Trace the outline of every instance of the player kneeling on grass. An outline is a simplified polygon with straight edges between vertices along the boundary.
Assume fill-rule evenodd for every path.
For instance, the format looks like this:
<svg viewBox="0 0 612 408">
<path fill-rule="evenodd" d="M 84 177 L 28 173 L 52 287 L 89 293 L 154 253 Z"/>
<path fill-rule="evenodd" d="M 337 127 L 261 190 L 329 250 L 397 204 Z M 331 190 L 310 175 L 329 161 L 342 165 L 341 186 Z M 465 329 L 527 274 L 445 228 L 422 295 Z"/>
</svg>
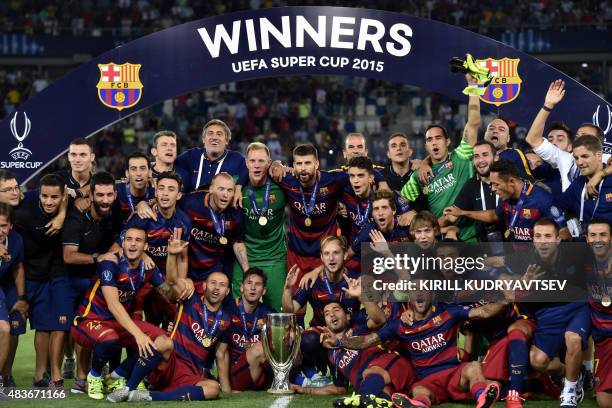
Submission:
<svg viewBox="0 0 612 408">
<path fill-rule="evenodd" d="M 153 354 L 154 350 L 171 344 L 163 330 L 149 323 L 131 319 L 132 308 L 137 304 L 145 286 L 151 284 L 162 292 L 171 292 L 169 284 L 165 283 L 157 267 L 147 269 L 143 256 L 147 246 L 146 230 L 134 227 L 126 231 L 122 248 L 124 254 L 118 257 L 112 254 L 105 255 L 99 259 L 104 259 L 97 267 L 97 278 L 93 283 L 81 305 L 73 322 L 72 334 L 76 342 L 86 348 L 92 350 L 91 368 L 87 378 L 89 398 L 104 399 L 104 387 L 113 389 L 121 385 L 121 378 L 129 375 L 139 356 L 146 357 Z M 102 369 L 116 349 L 126 347 L 128 358 L 104 381 L 101 377 Z M 193 292 L 193 285 L 189 285 L 185 280 L 179 285 L 175 285 L 173 290 L 183 292 L 176 295 L 185 297 Z"/>
<path fill-rule="evenodd" d="M 351 334 L 359 335 L 380 327 L 380 321 L 384 322 L 384 313 L 375 302 L 364 302 L 365 308 L 351 315 L 341 303 L 333 301 L 324 306 L 323 312 L 326 326 L 322 329 L 321 339 L 323 346 L 327 349 L 326 356 L 334 378 L 334 383 L 326 386 L 317 388 L 292 385 L 293 389 L 298 393 L 303 394 L 325 395 L 346 393 L 346 387 L 350 381 L 357 392 L 350 397 L 338 399 L 334 403 L 335 407 L 365 406 L 378 407 L 392 407 L 393 405 L 389 400 L 392 393 L 407 390 L 414 380 L 413 370 L 410 362 L 397 354 L 381 347 L 373 346 L 358 350 L 352 350 L 340 347 L 341 339 Z M 349 287 L 345 292 L 349 296 L 357 296 L 361 293 L 360 280 L 349 279 Z"/>
<path fill-rule="evenodd" d="M 230 341 L 229 345 L 231 361 L 230 372 L 230 383 L 232 391 L 262 390 L 269 386 L 272 380 L 273 374 L 264 353 L 262 343 L 262 328 L 269 313 L 276 313 L 272 308 L 261 302 L 262 297 L 266 294 L 266 276 L 260 268 L 252 267 L 244 273 L 243 281 L 240 287 L 241 296 L 235 301 L 233 310 L 229 336 Z"/>
<path fill-rule="evenodd" d="M 499 385 L 494 382 L 487 383 L 482 373 L 481 363 L 477 362 L 462 363 L 458 358 L 457 347 L 457 335 L 461 323 L 469 319 L 482 319 L 491 317 L 497 314 L 506 306 L 507 302 L 494 303 L 471 309 L 455 305 L 433 304 L 431 293 L 422 291 L 410 292 L 414 320 L 407 323 L 399 319 L 389 321 L 380 331 L 368 335 L 354 336 L 342 339 L 341 343 L 343 347 L 353 349 L 366 349 L 393 339 L 399 339 L 398 351 L 409 358 L 413 365 L 417 374 L 417 381 L 411 387 L 412 399 L 403 394 L 392 394 L 392 401 L 399 407 L 425 407 L 446 402 L 467 400 L 471 398 L 477 401 L 476 408 L 490 407 L 498 399 L 500 391 Z"/>
<path fill-rule="evenodd" d="M 227 341 L 231 319 L 231 315 L 222 304 L 229 291 L 229 281 L 226 275 L 220 272 L 212 272 L 203 283 L 203 295 L 193 295 L 193 286 L 188 298 L 183 300 L 177 309 L 170 337 L 162 336 L 163 340 L 149 355 L 141 356 L 131 373 L 125 387 L 117 389 L 108 395 L 107 399 L 112 402 L 133 401 L 180 401 L 209 400 L 218 398 L 221 389 L 230 392 L 229 373 L 229 357 Z M 177 260 L 180 253 L 188 244 L 180 240 L 180 234 L 175 232 L 168 242 L 168 257 L 166 267 L 166 282 L 170 287 L 183 286 L 182 280 L 177 277 Z M 212 353 L 215 353 L 221 386 L 217 381 L 204 377 L 203 370 Z M 138 390 L 137 385 L 148 375 L 152 387 L 159 391 L 150 391 Z M 171 303 L 181 299 L 177 296 L 172 298 L 166 297 Z"/>
</svg>

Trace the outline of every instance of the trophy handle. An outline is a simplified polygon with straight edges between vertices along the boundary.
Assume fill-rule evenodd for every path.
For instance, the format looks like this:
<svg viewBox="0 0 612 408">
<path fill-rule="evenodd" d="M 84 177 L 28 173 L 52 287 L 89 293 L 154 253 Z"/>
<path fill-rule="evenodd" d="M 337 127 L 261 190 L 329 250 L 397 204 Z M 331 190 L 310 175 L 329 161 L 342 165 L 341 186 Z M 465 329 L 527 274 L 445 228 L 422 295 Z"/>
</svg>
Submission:
<svg viewBox="0 0 612 408">
<path fill-rule="evenodd" d="M 269 343 L 267 332 L 267 323 L 264 323 L 261 330 L 262 336 L 263 334 L 262 344 L 264 351 L 264 355 L 267 356 L 271 356 L 271 352 L 270 347 L 268 341 Z M 269 360 L 270 364 L 272 364 L 271 360 L 270 362 Z"/>
<path fill-rule="evenodd" d="M 296 340 L 293 349 L 292 349 L 290 361 L 292 365 L 296 358 L 300 350 L 301 338 L 302 332 L 303 334 L 303 328 L 297 324 L 296 329 Z"/>
</svg>

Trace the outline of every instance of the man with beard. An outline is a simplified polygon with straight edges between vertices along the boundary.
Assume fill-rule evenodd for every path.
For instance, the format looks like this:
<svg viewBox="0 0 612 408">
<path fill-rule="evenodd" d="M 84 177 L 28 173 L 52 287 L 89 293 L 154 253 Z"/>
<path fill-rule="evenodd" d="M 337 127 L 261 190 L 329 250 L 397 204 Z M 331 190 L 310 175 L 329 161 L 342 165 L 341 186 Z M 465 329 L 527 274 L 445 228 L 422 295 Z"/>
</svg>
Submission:
<svg viewBox="0 0 612 408">
<path fill-rule="evenodd" d="M 374 171 L 371 160 L 366 157 L 356 157 L 349 160 L 348 170 L 350 185 L 344 188 L 341 201 L 346 209 L 348 219 L 351 227 L 348 242 L 353 242 L 357 237 L 361 230 L 373 221 L 371 212 L 374 177 L 373 175 Z M 393 197 L 396 207 L 396 212 L 395 216 L 401 218 L 397 221 L 402 225 L 401 215 L 407 213 L 410 209 L 409 203 L 402 197 L 393 192 Z M 359 274 L 360 270 L 360 261 L 358 257 L 354 256 L 347 261 L 347 267 L 352 275 Z"/>
<path fill-rule="evenodd" d="M 313 316 L 309 326 L 324 326 L 323 306 L 332 301 L 340 302 L 350 312 L 355 308 L 359 306 L 359 302 L 345 296 L 343 288 L 347 288 L 348 284 L 344 277 L 347 271 L 344 265 L 344 258 L 346 251 L 346 244 L 343 238 L 332 235 L 324 238 L 321 243 L 321 252 L 320 257 L 323 264 L 323 269 L 310 289 L 298 289 L 295 294 L 291 296 L 291 289 L 296 283 L 299 273 L 298 265 L 293 265 L 287 276 L 283 293 L 283 310 L 289 313 L 294 313 L 309 303 L 313 310 Z"/>
<path fill-rule="evenodd" d="M 607 177 L 599 182 L 597 195 L 593 196 L 587 196 L 587 184 L 591 184 L 592 179 L 603 170 L 602 157 L 603 152 L 601 142 L 597 137 L 589 135 L 584 135 L 575 141 L 573 149 L 573 155 L 581 175 L 575 179 L 556 201 L 562 209 L 573 211 L 578 216 L 583 235 L 591 219 L 595 217 L 602 218 L 612 223 L 612 178 Z"/>
<path fill-rule="evenodd" d="M 71 141 L 68 150 L 68 158 L 70 168 L 57 172 L 65 180 L 67 194 L 74 200 L 74 206 L 82 212 L 86 210 L 90 204 L 89 194 L 91 178 L 93 174 L 95 156 L 92 145 L 84 138 L 78 138 Z"/>
<path fill-rule="evenodd" d="M 177 136 L 175 132 L 168 130 L 163 130 L 155 133 L 153 140 L 153 146 L 151 149 L 151 155 L 156 159 L 151 165 L 151 175 L 153 179 L 157 179 L 162 173 L 174 171 L 174 166 L 177 155 Z"/>
<path fill-rule="evenodd" d="M 181 240 L 188 241 L 191 229 L 191 221 L 186 213 L 177 208 L 177 201 L 182 197 L 180 177 L 176 173 L 167 172 L 159 175 L 157 181 L 155 191 L 155 198 L 157 203 L 153 208 L 156 214 L 155 219 L 151 218 L 142 219 L 137 214 L 133 214 L 125 227 L 124 231 L 132 227 L 143 228 L 147 233 L 147 248 L 146 252 L 155 263 L 164 278 L 166 274 L 166 267 L 167 247 L 172 231 L 176 228 L 180 228 L 182 232 Z M 152 291 L 149 295 L 145 297 L 144 310 L 147 321 L 158 326 L 166 327 L 174 315 L 174 305 L 167 302 L 165 298 L 156 291 Z M 178 257 L 178 278 L 187 278 L 188 266 L 188 251 L 186 247 Z M 123 238 L 122 233 L 110 252 L 117 250 L 121 247 Z"/>
<path fill-rule="evenodd" d="M 67 299 L 70 288 L 68 277 L 63 274 L 61 240 L 61 235 L 50 235 L 46 233 L 46 224 L 59 213 L 64 196 L 65 183 L 58 175 L 48 174 L 40 179 L 39 196 L 37 200 L 23 202 L 16 211 L 15 230 L 20 233 L 24 241 L 24 266 L 26 277 L 27 298 L 30 305 L 29 316 L 31 328 L 36 330 L 34 341 L 36 356 L 36 367 L 32 386 L 45 388 L 49 386 L 56 388 L 64 388 L 61 367 L 63 353 L 64 333 L 70 329 L 70 320 L 73 311 L 72 304 L 68 303 Z M 49 361 L 50 379 L 45 378 L 45 372 Z"/>
<path fill-rule="evenodd" d="M 182 177 L 184 193 L 188 193 L 201 189 L 208 190 L 214 176 L 222 172 L 230 174 L 236 186 L 232 203 L 238 202 L 242 196 L 242 187 L 247 182 L 248 173 L 243 155 L 227 148 L 231 138 L 231 132 L 227 124 L 218 119 L 212 119 L 204 125 L 202 136 L 203 148 L 192 148 L 182 153 L 176 160 L 176 172 Z"/>
<path fill-rule="evenodd" d="M 335 234 L 337 227 L 336 217 L 339 202 L 343 188 L 349 184 L 348 175 L 344 172 L 328 172 L 319 170 L 318 152 L 315 147 L 309 144 L 302 144 L 293 149 L 293 169 L 297 177 L 286 173 L 278 183 L 286 194 L 291 216 L 288 237 L 287 268 L 297 266 L 299 274 L 291 293 L 296 291 L 302 274 L 310 271 L 321 265 L 320 250 L 320 243 L 323 238 Z"/>
<path fill-rule="evenodd" d="M 323 395 L 344 394 L 350 382 L 357 392 L 352 396 L 339 399 L 334 402 L 334 407 L 346 407 L 363 406 L 381 408 L 394 406 L 389 400 L 392 393 L 406 391 L 414 380 L 413 368 L 408 360 L 384 348 L 374 346 L 358 350 L 343 348 L 341 344 L 343 339 L 350 335 L 361 335 L 379 327 L 369 319 L 364 322 L 358 323 L 353 320 L 350 312 L 341 304 L 337 302 L 332 302 L 325 305 L 324 309 L 325 327 L 321 338 L 323 345 L 327 349 L 325 354 L 334 376 L 334 383 L 321 388 L 304 387 L 297 385 L 290 385 L 297 393 L 309 395 Z M 370 307 L 379 308 L 375 303 L 365 302 L 366 308 Z"/>
<path fill-rule="evenodd" d="M 500 160 L 490 165 L 490 177 L 492 191 L 499 196 L 500 201 L 495 209 L 466 211 L 455 208 L 448 209 L 448 213 L 454 216 L 460 216 L 491 224 L 503 221 L 505 226 L 504 239 L 511 241 L 533 241 L 533 227 L 537 220 L 544 217 L 551 218 L 562 227 L 561 233 L 562 239 L 569 239 L 570 235 L 565 225 L 565 220 L 561 212 L 553 203 L 553 196 L 540 187 L 521 178 L 515 165 L 510 160 Z"/>
<path fill-rule="evenodd" d="M 177 295 L 183 291 L 185 297 L 193 293 L 194 288 L 183 281 L 175 285 L 166 284 L 157 267 L 147 268 L 143 259 L 147 244 L 146 231 L 137 227 L 130 227 L 125 233 L 122 245 L 123 253 L 119 258 L 113 256 L 106 260 L 101 261 L 96 270 L 96 279 L 92 281 L 89 290 L 83 299 L 73 320 L 72 334 L 77 344 L 86 349 L 92 351 L 91 365 L 87 377 L 87 393 L 90 398 L 100 400 L 104 398 L 104 386 L 111 390 L 121 386 L 125 382 L 120 380 L 131 372 L 138 356 L 145 358 L 153 355 L 153 349 L 162 348 L 170 342 L 163 330 L 149 323 L 131 317 L 145 286 L 150 284 L 162 291 L 176 291 Z M 127 348 L 127 359 L 106 378 L 102 379 L 102 369 L 115 352 L 123 347 Z M 174 234 L 181 233 L 175 228 Z"/>
<path fill-rule="evenodd" d="M 107 252 L 112 245 L 120 227 L 112 215 L 112 210 L 116 196 L 115 181 L 112 175 L 105 172 L 93 174 L 91 179 L 89 197 L 90 207 L 81 213 L 76 207 L 72 208 L 66 220 L 62 234 L 63 259 L 70 282 L 70 292 L 67 297 L 73 306 L 73 312 L 89 287 L 91 281 L 95 274 L 99 254 Z M 73 393 L 86 393 L 86 377 L 89 364 L 89 353 L 77 346 L 77 371 L 72 389 Z"/>
<path fill-rule="evenodd" d="M 310 322 L 310 329 L 306 330 L 302 335 L 300 346 L 303 355 L 302 372 L 311 380 L 316 373 L 316 369 L 322 373 L 326 372 L 325 362 L 322 358 L 319 340 L 319 331 L 317 327 L 324 325 L 323 308 L 329 302 L 338 302 L 350 312 L 359 308 L 359 300 L 346 296 L 344 291 L 349 287 L 346 278 L 347 271 L 344 265 L 346 246 L 344 238 L 332 235 L 322 239 L 320 257 L 323 264 L 322 270 L 316 269 L 310 274 L 319 273 L 310 288 L 299 288 L 292 297 L 291 293 L 299 275 L 299 269 L 296 264 L 291 268 L 286 278 L 282 301 L 284 312 L 294 313 L 302 309 L 309 303 L 313 311 L 313 316 Z"/>
<path fill-rule="evenodd" d="M 494 209 L 498 206 L 499 197 L 492 191 L 490 179 L 490 167 L 495 160 L 495 149 L 492 143 L 484 140 L 475 143 L 472 161 L 476 172 L 475 176 L 468 180 L 457 197 L 453 206 L 445 208 L 443 220 L 450 223 L 454 223 L 458 218 L 462 216 L 463 211 L 469 211 Z M 502 235 L 496 224 L 488 224 L 480 222 L 476 222 L 476 226 L 478 231 L 478 237 L 480 241 L 488 241 L 487 233 L 491 233 L 493 237 L 498 238 L 497 241 L 501 241 Z"/>
<path fill-rule="evenodd" d="M 610 254 L 612 239 L 610 222 L 599 218 L 593 218 L 587 227 L 587 242 L 592 248 L 596 261 L 596 267 L 588 277 L 591 294 L 589 303 L 592 328 L 592 336 L 595 343 L 595 389 L 597 402 L 600 407 L 612 407 L 612 308 L 610 301 L 612 294 L 612 289 L 609 282 L 612 282 L 609 270 Z"/>
<path fill-rule="evenodd" d="M 17 341 L 10 338 L 25 333 L 25 321 L 29 306 L 26 300 L 26 292 L 25 275 L 23 263 L 24 257 L 24 249 L 22 237 L 19 233 L 13 230 L 14 212 L 12 206 L 0 202 L 0 315 L 0 384 L 6 388 L 15 386 L 11 371 L 13 360 L 11 344 L 14 340 L 16 348 Z M 21 326 L 19 331 L 14 330 L 13 322 L 18 319 L 10 315 L 14 313 L 19 313 Z M 0 397 L 2 392 L 0 387 Z"/>
<path fill-rule="evenodd" d="M 471 399 L 477 400 L 476 408 L 491 407 L 498 398 L 500 389 L 496 382 L 486 382 L 479 362 L 461 362 L 458 357 L 457 336 L 461 324 L 469 319 L 488 319 L 498 314 L 507 304 L 506 302 L 493 303 L 471 309 L 458 306 L 432 303 L 432 296 L 430 292 L 420 290 L 412 293 L 410 302 L 413 312 L 413 322 L 404 322 L 401 318 L 387 322 L 383 328 L 371 334 L 341 338 L 341 346 L 348 349 L 361 350 L 382 344 L 388 340 L 400 339 L 398 352 L 411 360 L 416 372 L 417 381 L 411 385 L 411 399 L 406 395 L 398 393 L 392 395 L 392 400 L 398 407 L 428 407 L 434 404 Z"/>
<path fill-rule="evenodd" d="M 383 190 L 374 193 L 370 196 L 370 200 L 372 207 L 372 215 L 373 221 L 362 228 L 356 237 L 352 242 L 347 255 L 347 259 L 350 259 L 352 267 L 350 271 L 350 276 L 358 276 L 361 272 L 361 252 L 363 243 L 382 244 L 394 242 L 410 242 L 409 229 L 401 226 L 395 216 L 397 212 L 397 208 L 393 193 Z"/>
<path fill-rule="evenodd" d="M 230 382 L 232 391 L 262 390 L 271 384 L 272 373 L 264 353 L 262 343 L 262 327 L 265 323 L 268 314 L 276 312 L 267 305 L 260 302 L 267 290 L 266 284 L 267 278 L 263 270 L 253 266 L 245 272 L 240 288 L 241 296 L 235 301 L 232 313 L 230 330 L 228 336 L 231 363 L 230 372 Z"/>
<path fill-rule="evenodd" d="M 119 388 L 110 394 L 107 399 L 112 402 L 133 401 L 191 401 L 217 399 L 221 389 L 225 392 L 231 392 L 229 376 L 230 360 L 228 350 L 228 335 L 231 323 L 231 313 L 223 303 L 230 290 L 228 277 L 223 272 L 212 272 L 201 285 L 204 286 L 195 294 L 178 305 L 170 337 L 171 341 L 163 341 L 162 345 L 152 350 L 151 356 L 140 357 L 131 374 L 126 387 Z M 166 282 L 171 286 L 176 285 L 176 256 L 186 244 L 181 242 L 176 233 L 168 245 L 168 260 Z M 218 382 L 204 376 L 203 369 L 213 353 L 215 353 L 221 387 Z M 137 386 L 147 375 L 155 391 L 138 390 Z"/>
<path fill-rule="evenodd" d="M 155 195 L 155 189 L 149 182 L 150 171 L 148 157 L 140 152 L 134 152 L 127 157 L 126 181 L 119 182 L 116 187 L 117 193 L 117 198 L 115 202 L 117 214 L 114 215 L 119 217 L 122 225 L 126 223 L 128 219 L 135 211 L 137 205 L 142 201 L 149 203 L 152 201 Z"/>
<path fill-rule="evenodd" d="M 198 291 L 205 287 L 201 284 L 211 272 L 223 271 L 223 262 L 227 249 L 231 245 L 232 249 L 237 261 L 245 272 L 249 267 L 247 252 L 244 242 L 244 227 L 243 214 L 239 209 L 231 208 L 231 204 L 235 193 L 235 184 L 230 174 L 222 172 L 212 178 L 209 192 L 197 191 L 187 195 L 180 202 L 181 209 L 185 212 L 192 221 L 192 228 L 190 233 L 188 259 L 189 263 L 188 276 L 193 279 Z"/>
<path fill-rule="evenodd" d="M 269 148 L 264 143 L 254 142 L 247 147 L 246 158 L 246 163 L 249 173 L 248 183 L 243 190 L 243 205 L 245 229 L 244 241 L 250 266 L 255 266 L 262 269 L 266 275 L 267 279 L 266 291 L 263 300 L 267 304 L 276 309 L 280 310 L 282 295 L 282 288 L 287 270 L 286 259 L 287 249 L 285 227 L 285 216 L 286 196 L 282 189 L 267 174 L 271 162 Z M 234 297 L 240 296 L 240 288 L 243 281 L 243 270 L 238 262 L 234 262 L 232 287 Z"/>
<path fill-rule="evenodd" d="M 415 201 L 422 195 L 426 195 L 429 207 L 436 217 L 442 217 L 444 208 L 454 203 L 465 182 L 473 176 L 473 169 L 471 163 L 473 152 L 473 147 L 477 140 L 480 123 L 480 102 L 478 96 L 470 95 L 468 107 L 468 120 L 465 126 L 462 139 L 458 147 L 451 152 L 449 150 L 451 140 L 445 128 L 438 124 L 433 124 L 427 127 L 425 134 L 425 146 L 433 167 L 433 175 L 425 186 L 420 181 L 418 175 L 415 171 L 401 190 L 401 194 L 411 202 Z M 460 240 L 465 241 L 472 241 L 476 239 L 476 230 L 473 223 L 461 219 L 456 223 L 460 230 Z M 477 83 L 475 79 L 466 74 L 468 85 Z M 412 215 L 417 213 L 413 210 Z"/>
<path fill-rule="evenodd" d="M 551 292 L 552 298 L 546 298 L 547 293 L 541 291 L 522 294 L 520 300 L 527 311 L 535 317 L 536 325 L 533 343 L 530 352 L 530 363 L 533 369 L 552 376 L 565 376 L 564 386 L 561 396 L 561 407 L 574 407 L 584 398 L 581 370 L 583 351 L 587 346 L 591 325 L 588 306 L 584 300 L 586 291 L 586 271 L 594 265 L 595 260 L 593 254 L 585 248 L 572 246 L 561 251 L 560 242 L 559 227 L 552 219 L 542 218 L 535 223 L 533 230 L 533 249 L 529 251 L 517 251 L 505 257 L 504 263 L 514 276 L 521 276 L 524 281 L 535 279 L 562 279 L 566 281 L 566 286 L 561 293 Z M 565 348 L 564 365 L 559 359 L 559 354 Z"/>
<path fill-rule="evenodd" d="M 387 156 L 390 160 L 390 164 L 384 167 L 381 173 L 391 190 L 399 194 L 402 188 L 408 181 L 412 173 L 412 163 L 410 159 L 413 153 L 407 136 L 403 133 L 396 132 L 390 136 L 387 145 Z"/>
</svg>

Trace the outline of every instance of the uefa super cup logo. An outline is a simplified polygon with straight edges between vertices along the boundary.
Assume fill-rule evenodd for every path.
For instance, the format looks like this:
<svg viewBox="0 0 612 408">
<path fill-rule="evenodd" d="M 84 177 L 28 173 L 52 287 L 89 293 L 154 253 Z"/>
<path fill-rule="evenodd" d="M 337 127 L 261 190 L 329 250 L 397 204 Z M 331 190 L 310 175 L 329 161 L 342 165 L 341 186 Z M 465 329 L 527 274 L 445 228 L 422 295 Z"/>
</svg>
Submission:
<svg viewBox="0 0 612 408">
<path fill-rule="evenodd" d="M 27 137 L 31 130 L 31 122 L 24 111 L 24 114 L 23 112 L 25 121 L 23 133 L 19 133 L 17 126 L 18 116 L 18 112 L 16 112 L 10 122 L 10 129 L 13 136 L 18 142 L 17 147 L 13 149 L 9 152 L 10 156 L 15 160 L 27 160 L 32 153 L 31 151 L 23 146 L 23 142 Z"/>
<path fill-rule="evenodd" d="M 592 123 L 599 127 L 603 130 L 604 135 L 607 135 L 612 129 L 612 111 L 609 105 L 606 105 L 607 113 L 607 116 L 604 112 L 603 116 L 606 121 L 606 126 L 604 127 L 602 122 L 600 122 L 600 109 L 601 105 L 598 105 L 596 110 L 593 115 Z"/>
</svg>

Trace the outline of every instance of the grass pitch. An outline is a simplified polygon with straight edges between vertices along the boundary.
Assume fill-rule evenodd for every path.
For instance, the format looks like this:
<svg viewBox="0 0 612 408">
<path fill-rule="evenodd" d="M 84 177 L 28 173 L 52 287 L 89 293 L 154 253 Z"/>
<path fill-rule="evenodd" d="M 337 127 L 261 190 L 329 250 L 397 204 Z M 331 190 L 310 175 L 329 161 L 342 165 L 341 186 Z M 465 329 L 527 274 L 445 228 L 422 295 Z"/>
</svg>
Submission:
<svg viewBox="0 0 612 408">
<path fill-rule="evenodd" d="M 183 402 L 129 403 L 121 404 L 126 407 L 176 406 L 185 407 L 185 404 L 192 405 L 199 405 L 204 404 L 209 407 L 262 408 L 272 407 L 277 408 L 332 408 L 332 402 L 338 397 L 332 396 L 309 396 L 295 395 L 287 397 L 270 395 L 265 392 L 241 392 L 243 393 L 222 394 L 221 399 L 216 401 L 196 402 L 187 403 Z M 30 388 L 34 371 L 35 358 L 33 342 L 34 338 L 34 331 L 29 331 L 21 337 L 13 372 L 19 388 Z M 68 398 L 63 400 L 42 400 L 0 401 L 0 407 L 23 407 L 62 408 L 76 407 L 93 408 L 111 404 L 106 401 L 94 401 L 83 395 L 72 395 L 68 394 Z M 558 401 L 544 400 L 530 400 L 524 404 L 528 408 L 550 408 L 559 406 Z M 584 408 L 595 408 L 596 404 L 591 395 L 588 395 L 580 406 Z M 463 408 L 473 406 L 473 404 L 444 404 L 444 408 Z M 495 406 L 500 408 L 504 406 L 504 402 L 498 402 Z M 66 381 L 67 388 L 71 385 L 71 381 Z"/>
</svg>

